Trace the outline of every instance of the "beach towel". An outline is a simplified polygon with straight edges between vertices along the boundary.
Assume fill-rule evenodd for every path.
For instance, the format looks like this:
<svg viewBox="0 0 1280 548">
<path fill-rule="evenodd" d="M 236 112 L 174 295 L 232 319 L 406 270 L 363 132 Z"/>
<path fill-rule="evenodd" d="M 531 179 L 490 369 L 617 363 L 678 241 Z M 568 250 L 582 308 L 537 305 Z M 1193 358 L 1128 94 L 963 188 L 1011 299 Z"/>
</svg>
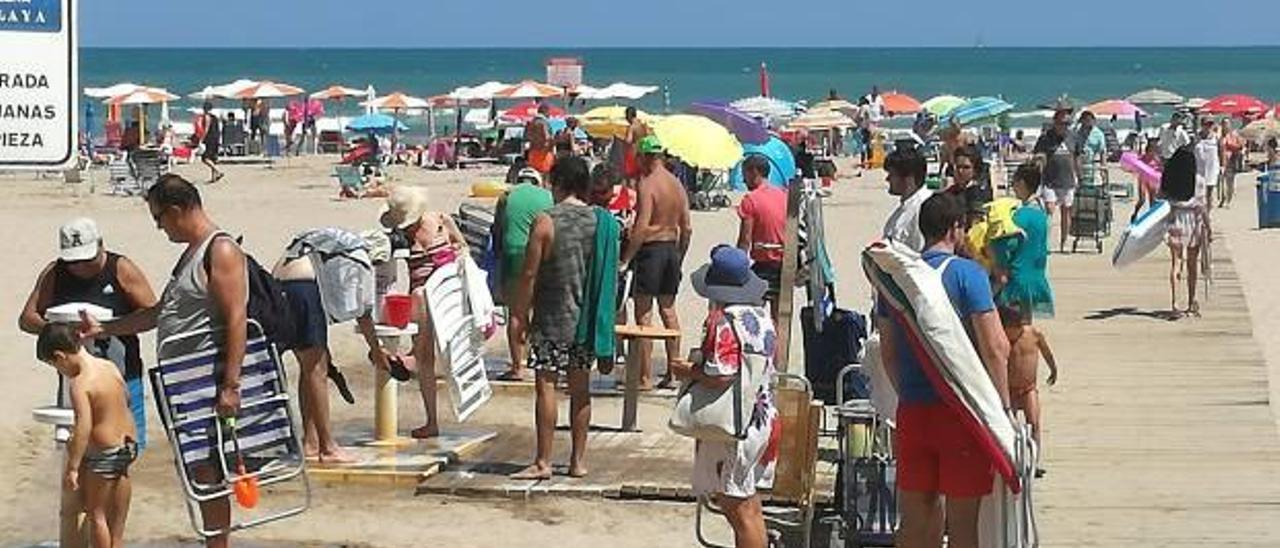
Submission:
<svg viewBox="0 0 1280 548">
<path fill-rule="evenodd" d="M 612 359 L 615 354 L 615 331 L 619 252 L 620 225 L 611 212 L 601 207 L 593 207 L 596 220 L 596 229 L 593 257 L 587 271 L 584 305 L 576 325 L 575 342 L 589 347 L 595 357 Z"/>
<path fill-rule="evenodd" d="M 889 314 L 907 328 L 904 334 L 910 347 L 922 364 L 926 375 L 944 403 L 954 409 L 991 459 L 995 470 L 1015 494 L 1022 487 L 1014 467 L 1015 435 L 1013 424 L 1004 410 L 1000 397 L 949 298 L 942 281 L 941 272 L 926 263 L 917 252 L 897 242 L 876 242 L 863 252 L 863 267 L 868 279 L 887 305 Z"/>
<path fill-rule="evenodd" d="M 1022 231 L 1013 220 L 1013 215 L 1022 204 L 1017 198 L 998 198 L 985 205 L 982 219 L 972 224 L 966 235 L 967 244 L 973 253 L 973 259 L 978 262 L 989 272 L 993 271 L 997 264 L 996 255 L 993 250 L 992 244 L 1003 239 L 1023 236 Z"/>
</svg>

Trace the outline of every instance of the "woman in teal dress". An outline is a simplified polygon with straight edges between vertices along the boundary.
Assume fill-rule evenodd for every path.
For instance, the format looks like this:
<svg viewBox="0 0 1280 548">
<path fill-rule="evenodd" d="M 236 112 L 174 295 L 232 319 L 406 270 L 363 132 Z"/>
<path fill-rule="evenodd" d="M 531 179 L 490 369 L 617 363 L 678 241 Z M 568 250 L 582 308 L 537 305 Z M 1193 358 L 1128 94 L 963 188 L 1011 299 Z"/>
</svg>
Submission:
<svg viewBox="0 0 1280 548">
<path fill-rule="evenodd" d="M 1023 203 L 1013 214 L 1013 222 L 1021 231 L 1021 236 L 1001 239 L 994 243 L 996 260 L 1004 281 L 995 299 L 999 305 L 1016 308 L 1028 323 L 1032 317 L 1047 318 L 1054 315 L 1053 293 L 1047 278 L 1049 220 L 1037 197 L 1040 183 L 1040 171 L 1036 163 L 1027 163 L 1017 169 L 1013 177 L 1014 193 Z"/>
</svg>

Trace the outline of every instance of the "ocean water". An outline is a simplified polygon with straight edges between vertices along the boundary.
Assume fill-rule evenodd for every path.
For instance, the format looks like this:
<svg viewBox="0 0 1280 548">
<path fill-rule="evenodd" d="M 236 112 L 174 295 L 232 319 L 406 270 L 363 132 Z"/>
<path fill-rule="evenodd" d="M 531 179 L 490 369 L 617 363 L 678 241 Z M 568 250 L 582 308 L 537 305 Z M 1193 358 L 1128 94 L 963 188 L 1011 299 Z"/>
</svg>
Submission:
<svg viewBox="0 0 1280 548">
<path fill-rule="evenodd" d="M 586 83 L 601 85 L 615 81 L 666 86 L 671 110 L 679 110 L 693 100 L 736 98 L 759 94 L 758 66 L 767 62 L 774 96 L 790 99 L 822 99 L 832 88 L 845 97 L 859 97 L 876 84 L 883 90 L 900 90 L 922 100 L 937 94 L 999 95 L 1026 111 L 1063 93 L 1087 102 L 1121 96 L 1150 87 L 1166 88 L 1184 95 L 1210 97 L 1223 93 L 1245 93 L 1280 102 L 1280 47 L 1241 48 L 948 48 L 724 49 L 690 48 L 654 49 L 148 49 L 84 48 L 81 57 L 81 85 L 100 86 L 125 81 L 158 85 L 183 96 L 206 85 L 224 83 L 239 78 L 272 79 L 315 90 L 336 83 L 361 88 L 370 83 L 382 94 L 398 89 L 421 97 L 444 93 L 460 85 L 472 85 L 489 80 L 545 79 L 545 60 L 561 55 L 582 58 Z M 637 102 L 643 108 L 659 112 L 666 108 L 661 92 Z M 338 110 L 356 111 L 351 104 Z M 186 100 L 179 107 L 196 103 Z"/>
</svg>

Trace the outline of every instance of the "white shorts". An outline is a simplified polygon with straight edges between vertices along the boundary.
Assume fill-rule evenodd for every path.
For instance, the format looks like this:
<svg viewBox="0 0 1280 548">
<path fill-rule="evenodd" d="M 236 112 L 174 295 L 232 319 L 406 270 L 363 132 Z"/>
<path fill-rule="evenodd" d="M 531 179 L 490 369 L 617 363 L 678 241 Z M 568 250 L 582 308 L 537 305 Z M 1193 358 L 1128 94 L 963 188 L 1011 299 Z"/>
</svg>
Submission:
<svg viewBox="0 0 1280 548">
<path fill-rule="evenodd" d="M 744 499 L 756 494 L 757 486 L 768 487 L 772 485 L 775 460 L 767 462 L 761 462 L 769 443 L 772 428 L 761 428 L 753 427 L 744 441 L 726 442 L 697 440 L 696 444 L 693 470 L 692 487 L 696 495 L 722 494 L 729 497 Z"/>
<path fill-rule="evenodd" d="M 1074 203 L 1075 188 L 1054 189 L 1047 187 L 1043 187 L 1041 192 L 1043 201 L 1048 205 L 1056 205 L 1060 204 L 1064 207 L 1071 208 Z"/>
</svg>

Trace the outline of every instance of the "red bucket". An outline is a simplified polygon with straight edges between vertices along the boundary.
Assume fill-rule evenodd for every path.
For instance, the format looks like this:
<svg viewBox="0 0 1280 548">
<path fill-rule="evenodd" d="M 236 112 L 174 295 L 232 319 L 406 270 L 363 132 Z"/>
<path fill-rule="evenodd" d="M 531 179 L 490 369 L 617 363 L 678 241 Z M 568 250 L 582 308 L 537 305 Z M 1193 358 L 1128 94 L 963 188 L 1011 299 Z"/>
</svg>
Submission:
<svg viewBox="0 0 1280 548">
<path fill-rule="evenodd" d="M 384 320 L 386 324 L 399 328 L 405 328 L 410 321 L 412 312 L 412 297 L 409 295 L 397 294 L 387 294 L 384 299 Z"/>
</svg>

